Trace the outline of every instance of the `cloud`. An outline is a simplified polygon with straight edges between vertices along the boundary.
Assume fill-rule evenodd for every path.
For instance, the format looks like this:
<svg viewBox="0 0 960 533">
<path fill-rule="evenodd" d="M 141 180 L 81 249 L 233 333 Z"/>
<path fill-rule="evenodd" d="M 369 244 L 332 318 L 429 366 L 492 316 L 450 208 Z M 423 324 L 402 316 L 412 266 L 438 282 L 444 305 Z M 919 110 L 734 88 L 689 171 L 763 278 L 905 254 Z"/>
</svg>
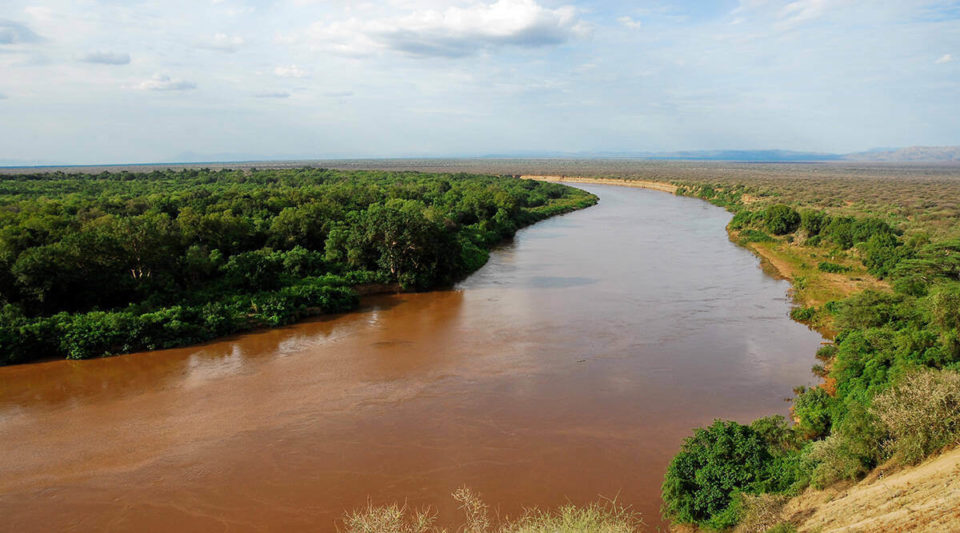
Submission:
<svg viewBox="0 0 960 533">
<path fill-rule="evenodd" d="M 245 43 L 244 39 L 238 36 L 232 36 L 222 33 L 218 33 L 210 38 L 197 43 L 196 47 L 228 53 L 236 52 Z"/>
<path fill-rule="evenodd" d="M 39 42 L 43 39 L 27 27 L 19 23 L 10 20 L 0 19 L 0 45 L 4 45 Z"/>
<path fill-rule="evenodd" d="M 290 93 L 285 91 L 262 91 L 254 94 L 254 97 L 259 98 L 263 98 L 284 99 L 290 97 Z"/>
<path fill-rule="evenodd" d="M 639 29 L 642 25 L 641 20 L 636 20 L 631 17 L 627 16 L 622 16 L 617 19 L 620 24 L 630 29 Z"/>
<path fill-rule="evenodd" d="M 443 10 L 425 10 L 413 11 L 403 16 L 377 19 L 356 18 L 330 23 L 317 23 L 311 29 L 311 39 L 320 47 L 350 55 L 363 55 L 386 49 L 418 56 L 449 57 L 464 57 L 483 50 L 507 46 L 540 47 L 560 44 L 587 32 L 587 25 L 579 20 L 577 11 L 572 5 L 552 9 L 541 6 L 534 0 L 498 0 L 493 3 L 483 3 L 465 7 L 450 7 Z"/>
<path fill-rule="evenodd" d="M 7 96 L 2 93 L 0 93 L 0 100 L 8 99 L 7 98 Z"/>
<path fill-rule="evenodd" d="M 132 59 L 128 53 L 124 53 L 100 51 L 95 51 L 77 57 L 77 59 L 82 62 L 99 64 L 114 65 L 128 65 Z"/>
<path fill-rule="evenodd" d="M 280 77 L 293 78 L 301 78 L 306 77 L 307 73 L 296 65 L 294 64 L 284 66 L 279 66 L 274 69 L 274 74 Z"/>
<path fill-rule="evenodd" d="M 156 74 L 150 80 L 146 80 L 135 86 L 140 90 L 163 91 L 183 91 L 195 89 L 197 86 L 195 82 L 172 78 L 168 75 L 160 74 Z"/>
<path fill-rule="evenodd" d="M 944 64 L 953 61 L 953 58 L 951 54 L 945 54 L 939 58 L 935 61 L 935 64 Z"/>
</svg>

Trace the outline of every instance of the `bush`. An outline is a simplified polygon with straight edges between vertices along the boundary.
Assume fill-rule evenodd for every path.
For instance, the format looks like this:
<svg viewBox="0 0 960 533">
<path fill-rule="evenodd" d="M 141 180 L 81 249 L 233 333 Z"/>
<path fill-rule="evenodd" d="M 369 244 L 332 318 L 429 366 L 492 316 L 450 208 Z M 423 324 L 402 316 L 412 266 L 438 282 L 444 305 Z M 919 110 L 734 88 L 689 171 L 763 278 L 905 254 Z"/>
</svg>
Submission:
<svg viewBox="0 0 960 533">
<path fill-rule="evenodd" d="M 813 210 L 805 210 L 800 213 L 801 221 L 800 227 L 807 232 L 808 237 L 817 237 L 829 221 L 829 217 L 821 211 Z"/>
<path fill-rule="evenodd" d="M 826 435 L 830 430 L 832 423 L 832 409 L 834 401 L 824 389 L 817 387 L 805 389 L 794 399 L 793 412 L 794 416 L 797 421 L 797 429 L 810 438 L 815 438 Z"/>
<path fill-rule="evenodd" d="M 817 310 L 816 308 L 811 306 L 812 307 L 798 307 L 791 309 L 790 315 L 793 320 L 800 322 L 809 322 L 815 317 Z"/>
<path fill-rule="evenodd" d="M 960 441 L 960 373 L 926 369 L 907 374 L 892 387 L 876 396 L 873 403 L 872 413 L 886 426 L 892 437 L 888 448 L 904 462 L 915 463 L 945 446 Z"/>
<path fill-rule="evenodd" d="M 817 269 L 823 272 L 834 273 L 842 273 L 849 272 L 851 269 L 848 267 L 833 263 L 829 262 L 820 262 Z"/>
<path fill-rule="evenodd" d="M 774 460 L 762 436 L 749 427 L 730 421 L 717 420 L 710 427 L 697 429 L 692 437 L 685 440 L 680 451 L 673 459 L 668 468 L 662 488 L 664 514 L 676 523 L 694 523 L 701 526 L 720 529 L 734 525 L 738 519 L 734 499 L 739 492 L 756 493 L 766 488 L 763 477 L 766 467 Z"/>
<path fill-rule="evenodd" d="M 855 479 L 865 472 L 863 465 L 848 449 L 848 443 L 840 434 L 834 434 L 822 440 L 812 442 L 805 451 L 805 459 L 812 467 L 811 483 L 815 488 L 822 489 L 838 481 Z"/>
<path fill-rule="evenodd" d="M 783 235 L 794 232 L 800 226 L 801 220 L 800 214 L 792 208 L 783 204 L 777 204 L 767 208 L 764 215 L 765 226 L 767 230 L 775 235 Z"/>
<path fill-rule="evenodd" d="M 774 242 L 774 239 L 765 233 L 761 231 L 751 229 L 747 229 L 740 233 L 739 243 L 743 244 L 751 242 Z"/>
</svg>

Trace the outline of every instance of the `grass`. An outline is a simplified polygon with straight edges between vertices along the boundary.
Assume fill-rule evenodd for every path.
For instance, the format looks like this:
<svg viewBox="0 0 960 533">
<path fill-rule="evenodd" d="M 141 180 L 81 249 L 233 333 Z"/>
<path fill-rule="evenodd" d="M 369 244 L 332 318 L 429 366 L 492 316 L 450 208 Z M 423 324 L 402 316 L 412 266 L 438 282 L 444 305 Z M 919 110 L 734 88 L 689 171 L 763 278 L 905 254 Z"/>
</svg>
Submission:
<svg viewBox="0 0 960 533">
<path fill-rule="evenodd" d="M 831 250 L 820 247 L 810 247 L 788 242 L 780 238 L 771 237 L 770 241 L 749 241 L 742 244 L 763 258 L 768 266 L 792 284 L 791 295 L 798 306 L 793 316 L 829 337 L 833 334 L 833 315 L 826 310 L 828 302 L 838 301 L 866 289 L 888 290 L 887 283 L 870 275 L 855 254 L 855 250 Z M 818 266 L 826 261 L 841 268 L 842 272 L 826 272 Z M 731 239 L 740 243 L 740 234 L 731 230 Z"/>
<path fill-rule="evenodd" d="M 468 533 L 631 533 L 643 531 L 644 525 L 639 514 L 613 500 L 605 500 L 584 506 L 566 505 L 552 510 L 528 509 L 519 518 L 495 521 L 491 518 L 488 505 L 474 492 L 468 488 L 462 487 L 452 494 L 464 516 L 460 525 L 454 531 Z M 437 514 L 429 510 L 416 510 L 397 504 L 378 506 L 370 504 L 363 508 L 349 512 L 343 518 L 343 533 L 440 533 L 448 530 L 436 526 Z"/>
</svg>

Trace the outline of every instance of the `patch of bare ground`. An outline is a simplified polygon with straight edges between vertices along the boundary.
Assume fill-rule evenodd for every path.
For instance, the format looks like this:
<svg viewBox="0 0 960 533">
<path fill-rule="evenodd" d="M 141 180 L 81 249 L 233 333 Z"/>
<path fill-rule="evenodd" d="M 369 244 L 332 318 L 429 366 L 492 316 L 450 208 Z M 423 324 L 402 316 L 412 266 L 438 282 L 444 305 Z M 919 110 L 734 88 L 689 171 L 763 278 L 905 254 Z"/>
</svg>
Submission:
<svg viewBox="0 0 960 533">
<path fill-rule="evenodd" d="M 909 531 L 914 532 L 960 532 L 960 449 L 954 449 L 914 467 L 884 473 L 883 466 L 855 485 L 841 485 L 823 490 L 810 489 L 787 503 L 782 510 L 783 518 L 797 525 L 799 532 L 847 532 L 870 533 Z"/>
</svg>

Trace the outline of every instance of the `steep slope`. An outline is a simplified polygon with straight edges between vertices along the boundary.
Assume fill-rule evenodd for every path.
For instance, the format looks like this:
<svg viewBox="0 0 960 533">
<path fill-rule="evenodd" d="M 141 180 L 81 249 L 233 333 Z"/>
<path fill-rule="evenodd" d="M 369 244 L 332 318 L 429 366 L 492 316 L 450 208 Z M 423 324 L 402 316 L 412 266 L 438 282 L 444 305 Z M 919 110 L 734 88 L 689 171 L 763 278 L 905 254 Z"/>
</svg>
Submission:
<svg viewBox="0 0 960 533">
<path fill-rule="evenodd" d="M 952 532 L 960 531 L 960 449 L 954 449 L 917 466 L 882 475 L 883 468 L 879 468 L 866 479 L 852 486 L 831 488 L 821 491 L 809 489 L 803 494 L 787 503 L 783 510 L 783 518 L 797 524 L 799 532 L 889 532 L 893 531 Z"/>
</svg>

